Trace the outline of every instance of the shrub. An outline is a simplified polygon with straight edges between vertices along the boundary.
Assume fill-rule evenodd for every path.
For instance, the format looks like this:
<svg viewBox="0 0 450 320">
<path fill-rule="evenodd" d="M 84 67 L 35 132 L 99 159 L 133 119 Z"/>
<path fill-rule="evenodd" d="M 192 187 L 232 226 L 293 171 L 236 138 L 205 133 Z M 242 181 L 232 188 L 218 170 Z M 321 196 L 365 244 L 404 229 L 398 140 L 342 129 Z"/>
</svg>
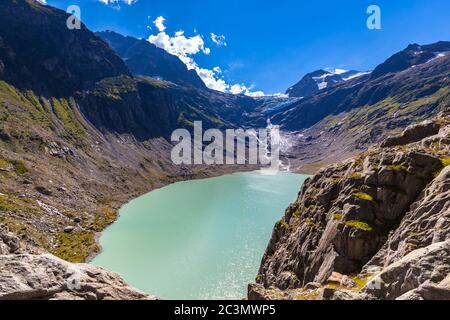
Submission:
<svg viewBox="0 0 450 320">
<path fill-rule="evenodd" d="M 360 191 L 355 191 L 353 194 L 357 197 L 362 200 L 369 201 L 374 201 L 374 198 L 368 194 Z"/>
<path fill-rule="evenodd" d="M 288 230 L 289 228 L 289 224 L 287 223 L 282 219 L 277 222 L 277 227 L 281 225 L 285 230 Z"/>
<path fill-rule="evenodd" d="M 0 159 L 0 169 L 7 169 L 9 165 L 10 165 L 8 161 L 3 159 Z"/>
<path fill-rule="evenodd" d="M 98 249 L 97 245 L 95 241 L 95 237 L 93 232 L 84 232 L 70 234 L 66 233 L 61 233 L 57 236 L 56 243 L 56 247 L 51 251 L 54 255 L 62 259 L 70 262 L 79 263 L 84 262 L 92 251 L 97 251 Z"/>
<path fill-rule="evenodd" d="M 362 159 L 356 159 L 354 163 L 353 168 L 358 168 L 358 167 L 362 168 L 363 167 L 363 163 Z"/>
<path fill-rule="evenodd" d="M 14 161 L 13 163 L 15 171 L 18 175 L 23 175 L 29 171 L 25 165 L 22 161 Z"/>
<path fill-rule="evenodd" d="M 407 168 L 405 166 L 401 165 L 393 165 L 389 166 L 390 169 L 397 172 L 407 172 Z"/>
<path fill-rule="evenodd" d="M 89 228 L 95 231 L 100 232 L 104 230 L 107 226 L 111 224 L 117 219 L 118 215 L 117 211 L 108 207 L 105 207 L 101 208 L 95 212 L 95 218 L 93 222 L 89 226 Z"/>
</svg>

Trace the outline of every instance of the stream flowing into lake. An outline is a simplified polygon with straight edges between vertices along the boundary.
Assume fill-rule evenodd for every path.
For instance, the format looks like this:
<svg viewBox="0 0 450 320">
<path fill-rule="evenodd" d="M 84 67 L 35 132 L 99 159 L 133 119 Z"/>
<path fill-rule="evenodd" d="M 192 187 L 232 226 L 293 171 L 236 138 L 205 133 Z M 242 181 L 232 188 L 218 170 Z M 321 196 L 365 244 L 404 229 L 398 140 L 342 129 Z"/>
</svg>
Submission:
<svg viewBox="0 0 450 320">
<path fill-rule="evenodd" d="M 275 175 L 263 175 L 258 172 L 237 173 L 209 179 L 180 182 L 151 192 L 132 201 L 121 208 L 119 219 L 102 234 L 100 241 L 103 250 L 91 263 L 119 273 L 129 284 L 145 292 L 167 299 L 240 299 L 246 296 L 247 284 L 254 281 L 264 252 L 270 238 L 274 224 L 282 217 L 287 206 L 295 200 L 302 184 L 308 176 L 286 172 L 281 172 Z"/>
</svg>

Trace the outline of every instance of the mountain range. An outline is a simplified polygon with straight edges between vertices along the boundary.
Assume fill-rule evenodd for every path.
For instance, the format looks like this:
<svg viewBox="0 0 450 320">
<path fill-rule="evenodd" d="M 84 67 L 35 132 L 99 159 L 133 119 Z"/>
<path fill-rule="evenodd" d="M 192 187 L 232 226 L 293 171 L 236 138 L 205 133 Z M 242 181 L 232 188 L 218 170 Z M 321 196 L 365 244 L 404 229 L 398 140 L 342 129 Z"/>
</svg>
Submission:
<svg viewBox="0 0 450 320">
<path fill-rule="evenodd" d="M 322 90 L 333 87 L 346 81 L 356 78 L 361 77 L 365 75 L 370 74 L 370 72 L 348 71 L 340 69 L 328 70 L 322 70 L 322 69 L 307 74 L 297 83 L 286 91 L 286 94 L 291 97 L 298 97 L 305 98 L 310 96 L 316 94 Z"/>
<path fill-rule="evenodd" d="M 120 56 L 134 75 L 139 76 L 148 76 L 160 80 L 169 81 L 179 85 L 191 86 L 203 89 L 206 89 L 206 86 L 197 74 L 195 70 L 188 70 L 185 64 L 177 57 L 168 53 L 164 50 L 157 47 L 144 39 L 138 39 L 128 36 L 126 37 L 112 31 L 96 32 L 96 34 L 111 46 Z"/>
<path fill-rule="evenodd" d="M 405 129 L 429 119 L 445 130 L 450 102 L 450 42 L 443 41 L 427 45 L 413 44 L 384 61 L 370 72 L 331 70 L 319 70 L 308 74 L 286 92 L 288 97 L 270 97 L 254 98 L 215 91 L 207 88 L 195 71 L 187 69 L 181 60 L 146 41 L 109 31 L 93 33 L 84 24 L 79 31 L 66 28 L 67 12 L 29 0 L 3 0 L 0 4 L 0 177 L 0 266 L 28 254 L 23 263 L 40 264 L 49 259 L 36 258 L 49 253 L 69 262 L 79 263 L 87 261 L 100 250 L 95 236 L 117 218 L 116 210 L 125 202 L 153 189 L 181 180 L 214 176 L 233 171 L 255 169 L 250 166 L 175 166 L 170 160 L 170 135 L 177 127 L 192 130 L 194 121 L 203 121 L 203 128 L 264 128 L 268 119 L 281 128 L 283 140 L 288 147 L 281 156 L 293 171 L 313 173 L 324 167 L 304 188 L 300 197 L 276 226 L 255 285 L 248 295 L 255 298 L 273 298 L 267 290 L 271 285 L 287 295 L 315 280 L 325 282 L 332 272 L 358 274 L 370 259 L 380 256 L 387 234 L 378 237 L 358 234 L 355 239 L 366 239 L 371 247 L 355 258 L 347 249 L 347 241 L 356 237 L 350 225 L 342 232 L 324 233 L 332 212 L 345 220 L 342 224 L 329 222 L 330 228 L 340 228 L 357 214 L 372 213 L 364 222 L 395 233 L 409 211 L 406 204 L 421 206 L 418 194 L 430 190 L 444 194 L 440 163 L 446 159 L 448 137 L 432 128 L 428 137 L 439 134 L 439 144 L 421 145 L 421 137 L 412 141 L 414 150 L 429 157 L 408 154 L 401 144 L 395 149 L 384 149 L 385 159 L 370 152 L 389 136 L 401 136 Z M 331 265 L 332 253 L 320 251 L 310 259 L 311 268 L 300 264 L 323 234 L 336 236 L 343 249 Z M 390 194 L 375 194 L 376 189 L 387 185 L 380 181 L 387 181 L 392 190 L 407 189 L 405 199 L 396 198 Z M 364 202 L 355 199 L 355 188 L 373 198 L 386 201 L 367 209 Z M 403 204 L 392 219 L 381 216 L 397 200 Z M 12 288 L 3 286 L 0 276 L 0 295 L 22 297 Z M 297 257 L 291 249 L 298 246 L 297 237 L 310 239 Z M 361 154 L 368 152 L 378 169 L 372 172 Z M 109 294 L 115 298 L 144 297 L 129 290 L 125 296 Z M 110 286 L 122 292 L 124 284 L 116 279 Z M 390 179 L 382 179 L 381 166 L 390 172 Z M 52 297 L 33 290 L 32 298 Z M 290 225 L 292 217 L 297 217 L 288 233 L 283 227 Z M 323 251 L 331 247 L 330 241 L 322 241 Z M 353 156 L 353 165 L 339 162 Z M 405 171 L 409 172 L 397 180 L 396 171 Z M 408 183 L 417 183 L 417 189 L 408 190 Z M 319 277 L 314 277 L 320 268 L 324 273 Z M 445 216 L 439 211 L 436 221 Z M 57 261 L 63 269 L 66 262 Z M 395 153 L 402 151 L 399 161 Z"/>
</svg>

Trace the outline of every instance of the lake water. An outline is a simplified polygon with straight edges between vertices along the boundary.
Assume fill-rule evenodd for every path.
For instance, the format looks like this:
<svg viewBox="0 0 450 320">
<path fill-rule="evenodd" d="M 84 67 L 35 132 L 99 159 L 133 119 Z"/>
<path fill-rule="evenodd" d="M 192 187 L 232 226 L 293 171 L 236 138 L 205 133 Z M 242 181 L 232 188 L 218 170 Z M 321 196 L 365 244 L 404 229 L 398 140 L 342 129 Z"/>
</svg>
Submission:
<svg viewBox="0 0 450 320">
<path fill-rule="evenodd" d="M 104 232 L 100 239 L 103 250 L 91 263 L 119 273 L 131 285 L 147 293 L 153 294 L 165 299 L 240 299 L 246 296 L 247 283 L 254 281 L 265 249 L 271 236 L 272 229 L 276 221 L 282 217 L 287 206 L 295 200 L 302 184 L 308 176 L 284 172 L 274 175 L 262 175 L 258 172 L 238 173 L 214 178 L 176 183 L 142 196 L 125 205 L 120 211 L 120 218 Z"/>
</svg>

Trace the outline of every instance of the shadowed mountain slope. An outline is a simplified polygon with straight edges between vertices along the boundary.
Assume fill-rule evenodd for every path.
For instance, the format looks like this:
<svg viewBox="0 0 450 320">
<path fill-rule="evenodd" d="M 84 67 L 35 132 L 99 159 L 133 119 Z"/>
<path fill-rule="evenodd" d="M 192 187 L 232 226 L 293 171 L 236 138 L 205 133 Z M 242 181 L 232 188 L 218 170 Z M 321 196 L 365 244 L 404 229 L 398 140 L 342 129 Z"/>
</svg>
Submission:
<svg viewBox="0 0 450 320">
<path fill-rule="evenodd" d="M 123 59 L 132 73 L 137 76 L 148 76 L 186 86 L 192 86 L 205 89 L 206 86 L 197 74 L 195 70 L 188 70 L 185 64 L 177 57 L 168 53 L 164 50 L 155 46 L 144 39 L 137 39 L 126 35 L 126 37 L 112 31 L 96 32 L 96 34 L 107 42 Z"/>
</svg>

